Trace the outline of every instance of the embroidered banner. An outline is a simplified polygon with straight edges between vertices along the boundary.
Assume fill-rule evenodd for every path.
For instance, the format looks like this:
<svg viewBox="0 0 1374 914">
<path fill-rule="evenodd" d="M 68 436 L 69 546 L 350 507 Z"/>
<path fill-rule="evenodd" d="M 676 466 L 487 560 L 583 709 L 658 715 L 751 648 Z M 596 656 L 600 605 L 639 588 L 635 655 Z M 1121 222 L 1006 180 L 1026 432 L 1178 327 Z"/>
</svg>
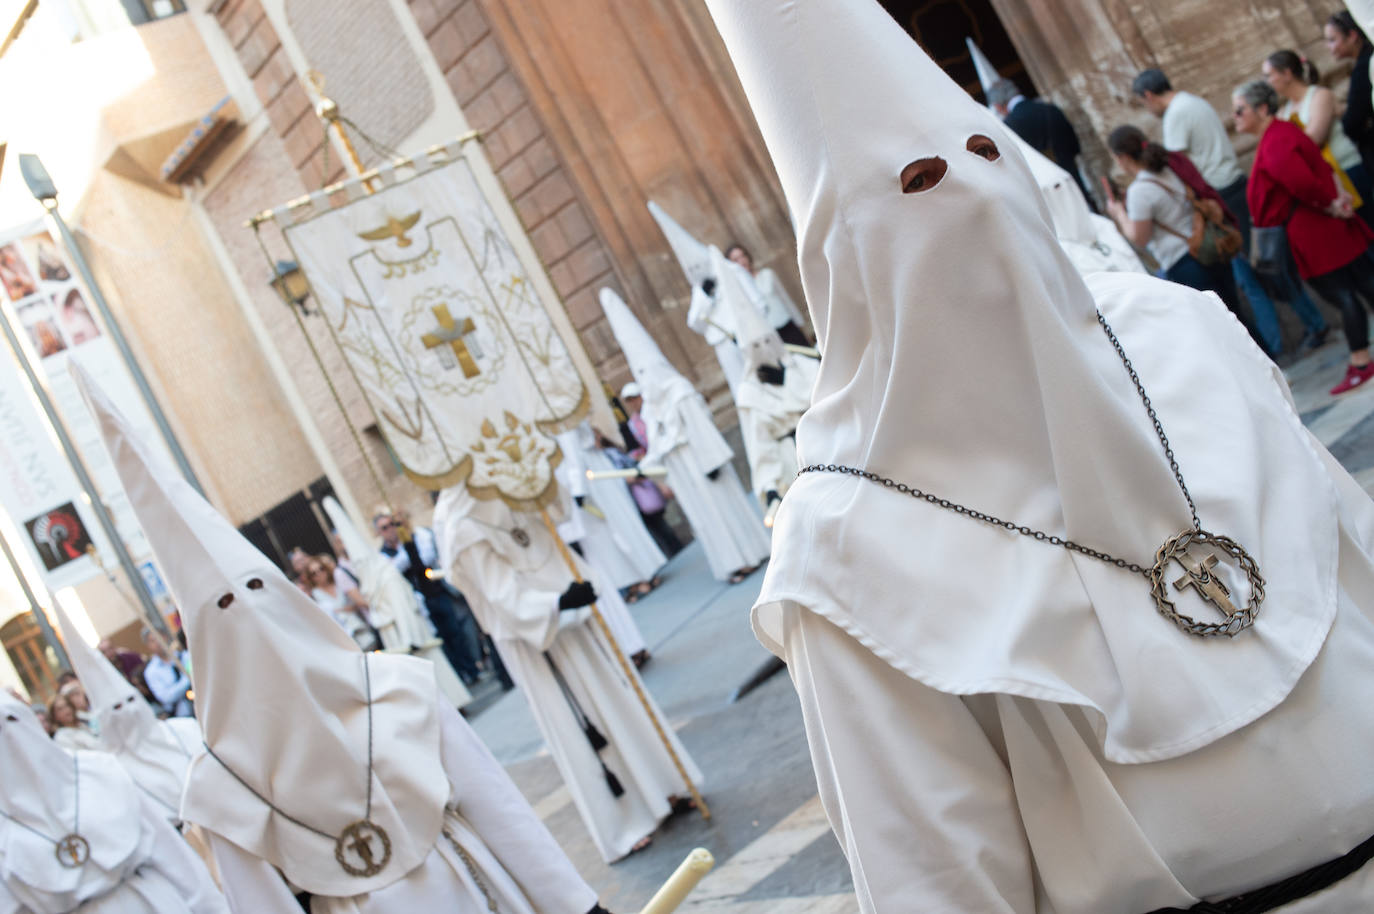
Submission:
<svg viewBox="0 0 1374 914">
<path fill-rule="evenodd" d="M 325 322 L 344 354 L 394 455 L 412 481 L 434 490 L 463 482 L 480 498 L 501 497 L 516 507 L 543 507 L 556 491 L 552 470 L 560 456 L 552 435 L 576 424 L 587 414 L 592 396 L 573 356 L 578 340 L 563 338 L 550 313 L 561 308 L 542 276 L 535 280 L 466 160 L 457 157 L 432 168 L 417 164 L 417 175 L 283 227 L 284 234 L 308 280 Z"/>
</svg>

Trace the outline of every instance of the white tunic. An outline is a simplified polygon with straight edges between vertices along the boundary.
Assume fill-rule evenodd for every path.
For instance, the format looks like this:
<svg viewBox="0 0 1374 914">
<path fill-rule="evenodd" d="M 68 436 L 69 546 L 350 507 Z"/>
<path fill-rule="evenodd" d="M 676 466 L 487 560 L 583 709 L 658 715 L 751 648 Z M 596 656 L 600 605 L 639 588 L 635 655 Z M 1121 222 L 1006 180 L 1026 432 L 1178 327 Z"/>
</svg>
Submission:
<svg viewBox="0 0 1374 914">
<path fill-rule="evenodd" d="M 642 414 L 649 434 L 648 451 L 641 463 L 645 466 L 661 465 L 668 470 L 667 481 L 706 554 L 713 577 L 724 581 L 738 569 L 756 566 L 768 557 L 771 543 L 755 506 L 745 491 L 730 460 L 733 453 L 713 423 L 703 398 L 698 394 L 683 397 L 670 406 L 666 417 L 656 413 L 657 405 L 646 403 Z M 718 474 L 713 481 L 707 475 L 715 470 Z"/>
<path fill-rule="evenodd" d="M 819 361 L 811 358 L 790 355 L 784 358 L 785 373 L 782 385 L 765 384 L 755 376 L 745 376 L 736 402 L 741 432 L 749 460 L 752 491 L 764 502 L 770 490 L 784 496 L 798 470 L 795 436 L 796 424 L 809 405 Z"/>
<path fill-rule="evenodd" d="M 499 912 L 513 914 L 586 914 L 597 902 L 596 894 L 580 877 L 508 776 L 467 724 L 450 708 L 440 709 L 442 762 L 452 788 L 443 825 L 468 855 Z M 353 897 L 313 897 L 311 914 L 391 914 L 395 912 L 451 911 L 455 914 L 485 914 L 489 911 L 487 895 L 475 883 L 470 868 L 443 833 L 428 856 L 406 876 L 377 891 Z M 215 835 L 210 842 L 235 914 L 299 914 L 300 907 L 285 880 L 271 865 Z"/>
<path fill-rule="evenodd" d="M 622 668 L 612 656 L 588 609 L 560 612 L 557 600 L 573 581 L 546 529 L 533 517 L 520 525 L 530 537 L 530 546 L 516 553 L 503 542 L 497 549 L 485 537 L 456 551 L 454 544 L 471 537 L 471 522 L 448 510 L 453 491 L 442 493 L 434 516 L 440 530 L 447 573 L 468 597 L 475 615 L 494 640 L 511 675 L 523 691 L 553 759 L 600 854 L 609 862 L 621 858 L 671 813 L 668 797 L 686 795 L 686 788 Z M 597 756 L 549 666 L 550 658 L 585 715 L 610 742 Z M 701 784 L 700 773 L 677 739 L 662 712 L 654 706 L 654 713 L 695 783 Z M 602 768 L 603 761 L 626 789 L 618 799 L 609 790 Z M 583 565 L 583 575 L 603 593 L 592 572 Z"/>
<path fill-rule="evenodd" d="M 805 328 L 805 318 L 786 290 L 777 274 L 771 268 L 764 268 L 753 274 L 752 278 L 770 326 L 776 329 L 785 325 L 789 322 L 795 323 L 799 328 Z"/>
<path fill-rule="evenodd" d="M 594 446 L 582 446 L 570 434 L 559 437 L 564 451 L 564 462 L 557 470 L 560 480 L 565 480 L 568 494 L 586 499 L 584 504 L 576 508 L 579 535 L 577 539 L 587 560 L 616 588 L 622 590 L 638 583 L 649 581 L 666 563 L 666 558 L 647 529 L 624 479 L 587 480 L 586 472 L 612 470 L 616 467 L 602 450 Z"/>
</svg>

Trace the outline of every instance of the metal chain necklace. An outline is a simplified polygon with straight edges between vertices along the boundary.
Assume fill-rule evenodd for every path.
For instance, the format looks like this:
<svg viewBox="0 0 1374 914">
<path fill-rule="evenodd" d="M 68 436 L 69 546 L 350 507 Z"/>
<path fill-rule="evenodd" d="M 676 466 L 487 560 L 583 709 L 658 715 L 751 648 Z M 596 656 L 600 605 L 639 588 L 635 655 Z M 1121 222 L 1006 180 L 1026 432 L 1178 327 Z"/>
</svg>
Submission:
<svg viewBox="0 0 1374 914">
<path fill-rule="evenodd" d="M 509 528 L 496 524 L 490 523 L 469 515 L 468 519 L 482 526 L 508 534 L 521 548 L 527 548 L 532 544 L 532 539 L 527 531 L 519 525 L 518 521 L 513 521 L 513 525 Z"/>
<path fill-rule="evenodd" d="M 392 853 L 391 842 L 386 831 L 371 821 L 373 766 L 373 722 L 368 653 L 363 654 L 367 708 L 368 750 L 367 755 L 366 804 L 364 817 L 348 825 L 337 835 L 332 835 L 288 814 L 258 791 L 239 775 L 205 743 L 206 751 L 236 780 L 260 801 L 283 818 L 301 828 L 335 843 L 334 856 L 341 868 L 351 876 L 368 877 L 378 874 L 388 864 Z M 374 838 L 380 842 L 380 856 L 373 850 L 372 842 Z M 361 861 L 361 866 L 349 859 L 351 854 Z"/>
<path fill-rule="evenodd" d="M 856 476 L 952 512 L 1142 575 L 1150 582 L 1151 594 L 1160 613 L 1186 633 L 1202 637 L 1233 637 L 1253 624 L 1264 598 L 1264 581 L 1253 558 L 1233 539 L 1203 530 L 1194 502 L 1160 420 L 1124 348 L 1101 312 L 1096 317 L 1134 384 L 1159 439 L 1178 486 L 1189 507 L 1193 526 L 1170 538 L 1156 551 L 1153 564 L 1148 568 L 1079 543 L 997 517 L 863 469 L 838 464 L 815 464 L 801 468 L 797 475 L 822 472 Z M 1177 562 L 1185 573 L 1171 583 L 1177 591 L 1192 587 L 1199 597 L 1226 615 L 1225 622 L 1200 622 L 1178 611 L 1169 597 L 1166 575 L 1170 562 Z M 1238 608 L 1232 601 L 1230 591 L 1214 571 L 1220 559 L 1215 552 L 1199 558 L 1189 552 L 1191 546 L 1211 547 L 1236 564 L 1248 579 L 1251 592 L 1247 605 Z"/>
<path fill-rule="evenodd" d="M 72 869 L 80 867 L 89 859 L 90 851 L 89 843 L 80 833 L 80 789 L 79 755 L 73 751 L 73 773 L 74 777 L 73 794 L 75 806 L 73 828 L 72 832 L 59 839 L 52 838 L 4 811 L 0 811 L 0 815 L 22 828 L 54 845 L 54 853 L 59 864 L 65 868 Z"/>
</svg>

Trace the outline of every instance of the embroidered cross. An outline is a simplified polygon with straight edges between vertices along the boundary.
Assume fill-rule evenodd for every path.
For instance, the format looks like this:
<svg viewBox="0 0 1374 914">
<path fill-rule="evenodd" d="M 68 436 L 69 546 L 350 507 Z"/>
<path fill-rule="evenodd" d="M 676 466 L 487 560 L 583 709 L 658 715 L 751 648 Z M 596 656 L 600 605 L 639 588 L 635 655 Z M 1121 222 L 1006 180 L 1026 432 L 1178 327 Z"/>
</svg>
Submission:
<svg viewBox="0 0 1374 914">
<path fill-rule="evenodd" d="M 439 355 L 446 368 L 452 368 L 455 355 L 465 378 L 473 378 L 481 372 L 473 356 L 481 356 L 482 352 L 475 339 L 470 344 L 464 339 L 477 330 L 471 317 L 464 317 L 459 321 L 455 321 L 446 304 L 438 304 L 431 309 L 439 325 L 439 329 L 422 335 L 421 339 L 427 350 L 447 346 L 447 349 L 440 348 Z"/>
</svg>

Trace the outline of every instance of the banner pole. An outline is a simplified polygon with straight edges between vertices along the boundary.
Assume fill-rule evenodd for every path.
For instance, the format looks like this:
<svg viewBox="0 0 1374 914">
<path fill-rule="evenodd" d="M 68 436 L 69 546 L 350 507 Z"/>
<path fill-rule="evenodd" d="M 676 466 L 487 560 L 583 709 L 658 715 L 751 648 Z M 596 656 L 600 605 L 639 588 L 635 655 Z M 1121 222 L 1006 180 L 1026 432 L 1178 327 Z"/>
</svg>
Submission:
<svg viewBox="0 0 1374 914">
<path fill-rule="evenodd" d="M 596 604 L 592 603 L 590 607 L 592 615 L 640 702 L 703 818 L 708 820 L 712 817 L 708 806 L 686 770 L 643 689 L 641 681 L 615 639 L 608 624 Z M 583 579 L 570 550 L 559 534 L 555 523 L 546 508 L 541 508 L 540 512 L 543 523 L 556 544 L 565 563 L 576 581 L 582 583 Z"/>
</svg>

